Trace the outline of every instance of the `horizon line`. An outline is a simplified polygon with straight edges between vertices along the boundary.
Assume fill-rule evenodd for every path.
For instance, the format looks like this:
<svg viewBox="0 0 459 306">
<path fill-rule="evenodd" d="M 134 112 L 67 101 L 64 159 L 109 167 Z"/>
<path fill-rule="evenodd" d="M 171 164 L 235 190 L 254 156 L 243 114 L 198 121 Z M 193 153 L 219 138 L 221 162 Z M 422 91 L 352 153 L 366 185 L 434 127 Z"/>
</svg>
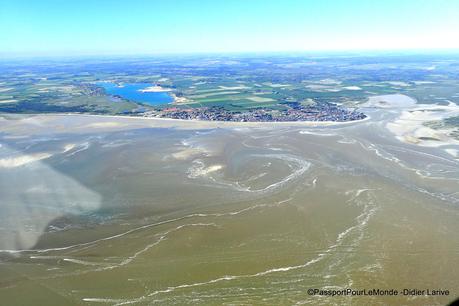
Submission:
<svg viewBox="0 0 459 306">
<path fill-rule="evenodd" d="M 439 54 L 448 53 L 459 54 L 459 47 L 452 48 L 408 48 L 368 49 L 321 49 L 299 50 L 270 50 L 222 51 L 212 51 L 158 52 L 115 52 L 111 53 L 103 52 L 83 52 L 69 53 L 65 54 L 64 52 L 43 54 L 39 53 L 34 54 L 26 53 L 20 53 L 0 52 L 1 57 L 0 61 L 4 61 L 10 59 L 28 59 L 69 58 L 91 58 L 106 57 L 110 58 L 117 57 L 171 57 L 175 56 L 180 57 L 194 56 L 217 55 L 280 55 L 311 54 L 315 55 L 324 54 L 335 54 L 340 55 L 361 53 L 361 55 L 382 54 L 403 54 L 408 55 L 421 54 L 425 55 L 432 54 Z"/>
</svg>

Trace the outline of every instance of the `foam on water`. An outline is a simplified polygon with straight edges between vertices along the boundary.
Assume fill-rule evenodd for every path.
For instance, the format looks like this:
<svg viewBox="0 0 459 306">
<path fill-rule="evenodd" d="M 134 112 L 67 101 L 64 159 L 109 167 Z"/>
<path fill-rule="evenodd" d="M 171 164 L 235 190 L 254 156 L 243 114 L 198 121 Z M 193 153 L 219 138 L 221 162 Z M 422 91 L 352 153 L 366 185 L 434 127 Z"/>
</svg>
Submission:
<svg viewBox="0 0 459 306">
<path fill-rule="evenodd" d="M 353 244 L 354 246 L 363 238 L 364 230 L 372 216 L 376 213 L 377 209 L 373 202 L 368 202 L 364 207 L 362 213 L 356 217 L 356 224 L 339 233 L 334 243 L 316 257 L 307 261 L 303 264 L 273 268 L 253 274 L 233 275 L 227 275 L 207 281 L 173 286 L 167 288 L 162 290 L 157 290 L 140 297 L 132 299 L 127 299 L 116 304 L 117 305 L 124 305 L 148 301 L 152 302 L 155 295 L 170 293 L 177 290 L 208 285 L 221 282 L 247 278 L 263 277 L 268 275 L 287 272 L 306 268 L 319 262 L 328 256 L 329 256 L 339 247 L 344 243 L 342 242 L 356 232 L 357 236 Z M 368 190 L 357 190 L 353 191 L 355 198 L 359 197 L 365 191 L 371 191 L 367 189 Z"/>
</svg>

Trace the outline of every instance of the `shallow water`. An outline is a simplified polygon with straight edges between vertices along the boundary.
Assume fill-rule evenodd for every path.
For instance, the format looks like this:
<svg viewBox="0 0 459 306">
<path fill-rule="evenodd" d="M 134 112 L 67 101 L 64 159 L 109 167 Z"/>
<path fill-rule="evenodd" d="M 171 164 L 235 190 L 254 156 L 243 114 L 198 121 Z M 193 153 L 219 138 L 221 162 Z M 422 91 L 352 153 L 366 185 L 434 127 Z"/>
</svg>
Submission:
<svg viewBox="0 0 459 306">
<path fill-rule="evenodd" d="M 114 83 L 106 82 L 101 82 L 97 84 L 103 87 L 109 95 L 116 95 L 128 100 L 151 105 L 166 104 L 172 102 L 173 98 L 166 92 L 142 92 L 141 90 L 145 89 L 152 86 L 152 84 L 146 83 L 130 83 L 122 84 L 121 86 Z"/>
<path fill-rule="evenodd" d="M 184 305 L 244 304 L 271 305 L 313 304 L 317 305 L 370 304 L 444 305 L 458 295 L 459 270 L 458 201 L 459 162 L 440 149 L 403 144 L 383 128 L 387 115 L 376 112 L 369 121 L 349 126 L 320 128 L 281 127 L 190 130 L 129 127 L 102 130 L 75 130 L 68 126 L 81 120 L 98 122 L 98 118 L 62 117 L 41 123 L 50 126 L 66 122 L 67 130 L 43 129 L 28 137 L 20 121 L 3 122 L 0 157 L 6 167 L 0 169 L 1 211 L 0 296 L 5 304 L 24 303 L 55 305 L 109 304 Z M 314 297 L 307 294 L 309 288 L 450 289 L 450 296 L 342 297 Z M 25 155 L 35 157 L 47 152 L 51 157 L 26 162 L 19 166 L 11 158 Z"/>
</svg>

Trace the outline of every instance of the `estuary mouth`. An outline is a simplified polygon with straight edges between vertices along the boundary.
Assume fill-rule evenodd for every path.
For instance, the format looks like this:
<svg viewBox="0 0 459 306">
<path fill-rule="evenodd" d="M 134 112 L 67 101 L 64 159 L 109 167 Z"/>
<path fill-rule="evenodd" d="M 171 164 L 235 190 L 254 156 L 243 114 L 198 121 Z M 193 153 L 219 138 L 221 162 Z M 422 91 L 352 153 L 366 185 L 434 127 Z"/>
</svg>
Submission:
<svg viewBox="0 0 459 306">
<path fill-rule="evenodd" d="M 442 44 L 458 44 L 453 34 L 459 31 L 459 1 L 378 1 L 365 6 L 359 1 L 240 1 L 10 1 L 0 2 L 0 305 L 173 305 L 447 305 L 459 292 L 459 53 L 442 49 Z M 37 56 L 29 59 L 27 49 Z"/>
</svg>

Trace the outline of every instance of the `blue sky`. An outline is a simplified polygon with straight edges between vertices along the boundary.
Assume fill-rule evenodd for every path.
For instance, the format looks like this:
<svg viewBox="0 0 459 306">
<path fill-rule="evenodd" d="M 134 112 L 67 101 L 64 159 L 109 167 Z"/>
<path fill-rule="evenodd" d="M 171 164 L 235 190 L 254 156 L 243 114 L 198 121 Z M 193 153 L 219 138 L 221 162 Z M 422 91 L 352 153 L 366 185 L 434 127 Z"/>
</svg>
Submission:
<svg viewBox="0 0 459 306">
<path fill-rule="evenodd" d="M 0 54 L 11 55 L 142 54 L 167 53 L 278 51 L 353 50 L 418 49 L 438 49 L 459 48 L 459 0 L 315 0 L 211 0 L 151 0 L 147 1 L 133 0 L 118 1 L 114 0 L 29 0 L 0 0 Z"/>
</svg>

